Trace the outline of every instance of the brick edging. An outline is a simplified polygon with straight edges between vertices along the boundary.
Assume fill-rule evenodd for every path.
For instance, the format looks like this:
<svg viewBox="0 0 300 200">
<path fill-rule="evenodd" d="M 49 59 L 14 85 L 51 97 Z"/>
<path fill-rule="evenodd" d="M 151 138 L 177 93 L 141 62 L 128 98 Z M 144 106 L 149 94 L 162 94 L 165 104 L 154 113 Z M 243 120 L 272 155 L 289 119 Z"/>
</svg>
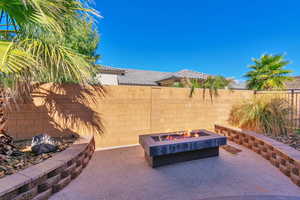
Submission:
<svg viewBox="0 0 300 200">
<path fill-rule="evenodd" d="M 244 130 L 228 126 L 220 125 L 216 124 L 215 129 L 216 133 L 226 136 L 229 140 L 246 147 L 252 150 L 263 157 L 280 170 L 284 174 L 289 177 L 292 181 L 294 183 L 300 187 L 300 152 L 297 150 L 287 145 L 272 139 L 261 134 L 258 134 L 252 131 Z"/>
<path fill-rule="evenodd" d="M 59 153 L 41 163 L 32 166 L 12 175 L 10 175 L 0 179 L 0 200 L 24 200 L 22 199 L 31 200 L 42 200 L 47 199 L 54 193 L 59 191 L 80 174 L 83 168 L 87 165 L 95 150 L 95 142 L 94 137 L 90 137 L 86 138 L 81 138 L 68 148 L 62 152 Z"/>
</svg>

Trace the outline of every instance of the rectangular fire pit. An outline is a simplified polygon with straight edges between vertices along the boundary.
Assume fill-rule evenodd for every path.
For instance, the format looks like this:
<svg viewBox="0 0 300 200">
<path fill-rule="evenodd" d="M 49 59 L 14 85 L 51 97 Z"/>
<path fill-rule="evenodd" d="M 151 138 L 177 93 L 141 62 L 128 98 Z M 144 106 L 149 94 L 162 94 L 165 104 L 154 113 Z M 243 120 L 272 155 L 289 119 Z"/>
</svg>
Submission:
<svg viewBox="0 0 300 200">
<path fill-rule="evenodd" d="M 218 135 L 212 132 L 205 130 L 193 130 L 193 131 L 166 133 L 157 134 L 141 135 L 139 137 L 139 142 L 144 149 L 145 153 L 145 157 L 149 164 L 153 168 L 174 163 L 192 160 L 219 155 L 219 146 L 226 145 L 227 141 L 226 137 Z"/>
</svg>

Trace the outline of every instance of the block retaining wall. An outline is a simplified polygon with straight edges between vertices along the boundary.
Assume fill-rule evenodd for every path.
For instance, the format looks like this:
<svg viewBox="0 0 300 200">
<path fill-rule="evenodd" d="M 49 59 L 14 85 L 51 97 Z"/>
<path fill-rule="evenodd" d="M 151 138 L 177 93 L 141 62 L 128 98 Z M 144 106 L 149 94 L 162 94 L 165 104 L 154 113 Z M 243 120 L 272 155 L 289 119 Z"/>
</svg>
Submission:
<svg viewBox="0 0 300 200">
<path fill-rule="evenodd" d="M 246 147 L 252 150 L 263 157 L 280 170 L 284 174 L 290 178 L 294 183 L 300 187 L 300 152 L 297 150 L 287 145 L 280 142 L 274 140 L 261 134 L 258 134 L 252 131 L 243 130 L 238 128 L 234 128 L 229 126 L 215 125 L 215 129 L 216 133 L 226 136 L 229 140 Z"/>
<path fill-rule="evenodd" d="M 59 191 L 77 177 L 86 166 L 92 156 L 95 149 L 95 142 L 94 137 L 89 137 L 87 138 L 81 138 L 66 150 L 57 154 L 43 162 L 25 169 L 14 174 L 0 179 L 0 200 L 44 200 L 49 198 L 54 193 Z"/>
</svg>

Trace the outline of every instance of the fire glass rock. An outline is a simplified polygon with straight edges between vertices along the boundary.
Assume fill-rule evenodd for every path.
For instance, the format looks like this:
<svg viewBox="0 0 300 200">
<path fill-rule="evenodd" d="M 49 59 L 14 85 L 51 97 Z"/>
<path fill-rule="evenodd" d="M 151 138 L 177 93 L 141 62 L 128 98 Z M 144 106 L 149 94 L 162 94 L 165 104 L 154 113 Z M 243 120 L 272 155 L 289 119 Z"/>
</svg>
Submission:
<svg viewBox="0 0 300 200">
<path fill-rule="evenodd" d="M 48 153 L 57 151 L 58 147 L 58 142 L 53 138 L 46 134 L 39 134 L 41 135 L 34 136 L 32 140 L 31 149 L 33 153 L 39 155 L 44 153 Z"/>
</svg>

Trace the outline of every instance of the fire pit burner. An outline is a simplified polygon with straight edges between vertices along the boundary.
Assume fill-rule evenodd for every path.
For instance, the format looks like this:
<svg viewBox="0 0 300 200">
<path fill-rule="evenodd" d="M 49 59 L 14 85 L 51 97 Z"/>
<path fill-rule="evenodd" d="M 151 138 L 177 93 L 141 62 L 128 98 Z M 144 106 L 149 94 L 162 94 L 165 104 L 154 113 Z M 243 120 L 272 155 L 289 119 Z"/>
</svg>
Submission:
<svg viewBox="0 0 300 200">
<path fill-rule="evenodd" d="M 139 135 L 139 141 L 144 149 L 145 153 L 145 157 L 151 167 L 157 167 L 170 164 L 202 158 L 214 156 L 218 156 L 219 152 L 219 146 L 226 145 L 227 142 L 226 137 L 218 135 L 212 132 L 205 130 L 195 130 L 191 131 L 184 131 L 172 133 L 153 134 L 147 135 Z"/>
<path fill-rule="evenodd" d="M 152 136 L 152 137 L 156 142 L 159 141 L 167 141 L 183 139 L 190 138 L 196 138 L 202 136 L 206 136 L 210 135 L 204 132 L 198 131 L 187 131 L 185 132 L 181 132 L 168 134 L 164 135 Z"/>
</svg>

